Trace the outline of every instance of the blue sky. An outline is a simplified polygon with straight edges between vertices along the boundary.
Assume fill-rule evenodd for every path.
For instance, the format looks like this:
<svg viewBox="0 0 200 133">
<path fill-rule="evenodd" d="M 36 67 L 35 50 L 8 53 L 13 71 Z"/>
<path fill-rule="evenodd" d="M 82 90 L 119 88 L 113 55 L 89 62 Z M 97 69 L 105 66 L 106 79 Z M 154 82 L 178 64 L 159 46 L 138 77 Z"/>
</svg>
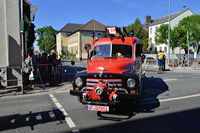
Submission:
<svg viewBox="0 0 200 133">
<path fill-rule="evenodd" d="M 35 18 L 34 24 L 35 24 L 37 29 L 46 26 L 52 26 L 54 29 L 59 30 L 68 23 L 75 23 L 84 24 L 93 19 L 94 19 L 105 25 L 118 26 L 126 26 L 134 22 L 136 18 L 139 18 L 143 24 L 145 20 L 145 16 L 150 15 L 154 19 L 162 17 L 168 14 L 168 0 L 29 0 L 33 6 L 39 6 L 39 8 Z M 171 13 L 179 12 L 179 11 L 183 10 L 183 5 L 192 10 L 195 14 L 200 14 L 200 7 L 199 9 L 200 1 L 198 0 L 171 0 Z"/>
</svg>

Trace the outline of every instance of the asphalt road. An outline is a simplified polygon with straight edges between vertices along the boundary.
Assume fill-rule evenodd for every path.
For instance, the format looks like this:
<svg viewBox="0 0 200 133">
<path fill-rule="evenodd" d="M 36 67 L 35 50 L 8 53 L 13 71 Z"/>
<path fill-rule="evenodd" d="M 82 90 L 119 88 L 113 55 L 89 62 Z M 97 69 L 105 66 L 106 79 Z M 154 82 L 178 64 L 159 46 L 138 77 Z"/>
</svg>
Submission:
<svg viewBox="0 0 200 133">
<path fill-rule="evenodd" d="M 167 132 L 165 133 L 190 132 L 195 133 L 200 131 L 199 123 L 200 119 L 200 73 L 189 73 L 170 71 L 161 73 L 153 72 L 147 72 L 144 84 L 144 93 L 136 105 L 132 105 L 128 107 L 121 106 L 122 110 L 111 114 L 103 113 L 98 116 L 96 112 L 90 111 L 86 111 L 85 106 L 78 102 L 77 98 L 69 95 L 69 90 L 72 85 L 67 85 L 59 90 L 48 93 L 44 93 L 11 97 L 4 97 L 0 98 L 0 132 L 6 133 L 17 132 L 23 133 L 32 132 L 69 132 L 80 133 L 116 133 L 127 132 L 125 133 L 139 132 L 143 133 L 150 132 Z"/>
</svg>

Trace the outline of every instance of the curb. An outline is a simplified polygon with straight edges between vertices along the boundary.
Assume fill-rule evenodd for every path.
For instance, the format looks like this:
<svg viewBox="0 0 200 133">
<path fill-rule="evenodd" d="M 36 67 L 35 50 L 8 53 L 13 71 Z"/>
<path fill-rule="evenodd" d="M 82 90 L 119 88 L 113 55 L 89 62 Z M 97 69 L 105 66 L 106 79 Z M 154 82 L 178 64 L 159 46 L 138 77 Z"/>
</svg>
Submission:
<svg viewBox="0 0 200 133">
<path fill-rule="evenodd" d="M 61 89 L 66 89 L 64 88 L 72 83 L 69 82 L 65 82 L 67 83 L 62 83 L 61 85 L 53 87 L 46 87 L 45 89 L 37 87 L 33 89 L 26 90 L 25 89 L 23 94 L 21 93 L 21 89 L 16 88 L 10 89 L 3 89 L 1 90 L 0 88 L 0 97 L 11 96 L 17 96 L 28 95 L 42 93 L 53 92 L 57 91 Z"/>
</svg>

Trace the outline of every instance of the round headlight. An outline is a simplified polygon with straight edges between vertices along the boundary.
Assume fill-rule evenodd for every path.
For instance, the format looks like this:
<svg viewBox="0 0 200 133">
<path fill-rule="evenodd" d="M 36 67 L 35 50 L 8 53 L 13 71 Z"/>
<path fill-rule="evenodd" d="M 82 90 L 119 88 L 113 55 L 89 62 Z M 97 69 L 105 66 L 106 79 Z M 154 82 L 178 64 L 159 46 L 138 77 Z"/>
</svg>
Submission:
<svg viewBox="0 0 200 133">
<path fill-rule="evenodd" d="M 83 80 L 79 77 L 75 79 L 75 83 L 77 87 L 78 87 L 82 86 L 83 82 Z"/>
<path fill-rule="evenodd" d="M 135 79 L 131 78 L 130 77 L 127 81 L 127 85 L 129 88 L 133 88 L 135 85 Z"/>
</svg>

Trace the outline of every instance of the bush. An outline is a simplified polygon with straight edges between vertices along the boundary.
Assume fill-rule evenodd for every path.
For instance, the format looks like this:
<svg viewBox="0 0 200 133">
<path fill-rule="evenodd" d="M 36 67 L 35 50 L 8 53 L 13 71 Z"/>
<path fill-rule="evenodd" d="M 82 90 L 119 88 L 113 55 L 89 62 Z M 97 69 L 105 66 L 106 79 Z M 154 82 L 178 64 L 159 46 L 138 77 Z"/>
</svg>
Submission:
<svg viewBox="0 0 200 133">
<path fill-rule="evenodd" d="M 76 58 L 76 54 L 74 53 L 72 53 L 68 51 L 67 54 L 67 60 L 75 60 Z"/>
</svg>

